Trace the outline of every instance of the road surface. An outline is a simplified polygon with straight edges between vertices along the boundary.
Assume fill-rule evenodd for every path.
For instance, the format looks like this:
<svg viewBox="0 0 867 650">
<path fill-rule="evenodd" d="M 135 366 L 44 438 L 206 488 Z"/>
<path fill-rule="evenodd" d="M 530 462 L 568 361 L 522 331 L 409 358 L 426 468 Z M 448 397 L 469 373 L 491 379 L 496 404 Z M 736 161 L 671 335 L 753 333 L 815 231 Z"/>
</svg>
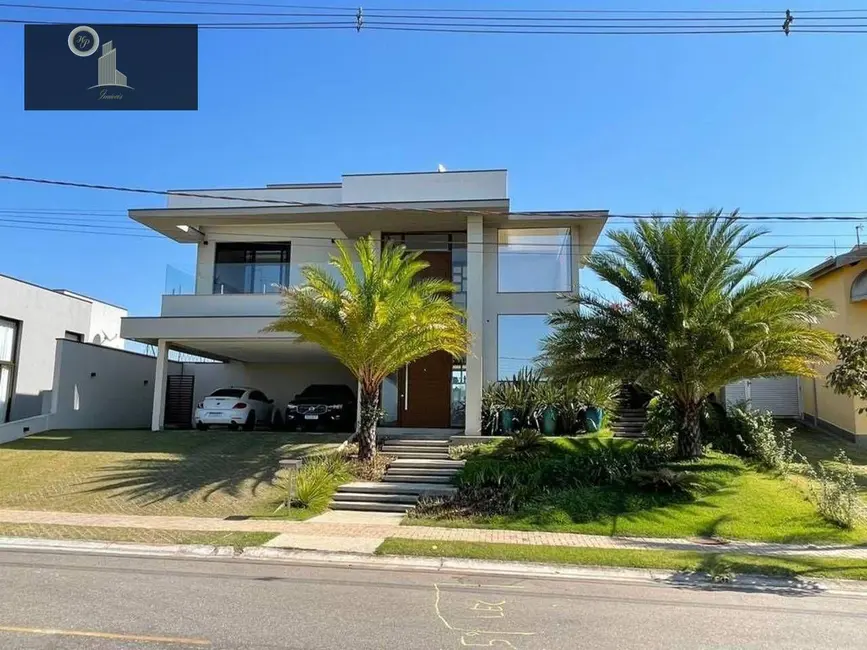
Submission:
<svg viewBox="0 0 867 650">
<path fill-rule="evenodd" d="M 20 649 L 53 648 L 89 649 L 142 648 L 173 650 L 187 648 L 340 650 L 506 648 L 525 650 L 569 648 L 617 649 L 778 648 L 811 650 L 866 647 L 867 641 L 867 597 L 858 594 L 796 593 L 785 595 L 607 581 L 588 581 L 464 575 L 401 570 L 293 565 L 236 560 L 139 558 L 46 552 L 1 551 L 0 556 L 0 648 Z"/>
</svg>

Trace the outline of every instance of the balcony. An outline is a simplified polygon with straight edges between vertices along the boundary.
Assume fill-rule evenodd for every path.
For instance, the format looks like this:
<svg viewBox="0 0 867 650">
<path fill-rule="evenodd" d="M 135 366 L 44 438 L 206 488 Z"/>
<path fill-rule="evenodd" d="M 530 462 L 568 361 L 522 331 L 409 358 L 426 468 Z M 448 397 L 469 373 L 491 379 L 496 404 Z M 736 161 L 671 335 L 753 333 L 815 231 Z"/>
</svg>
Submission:
<svg viewBox="0 0 867 650">
<path fill-rule="evenodd" d="M 224 263 L 214 265 L 213 281 L 206 284 L 206 292 L 196 291 L 196 281 L 194 276 L 171 266 L 167 267 L 165 293 L 162 298 L 161 317 L 276 317 L 280 312 L 282 286 L 296 286 L 303 283 L 302 264 L 241 264 Z M 329 265 L 322 265 L 330 274 L 337 275 L 336 270 Z"/>
</svg>

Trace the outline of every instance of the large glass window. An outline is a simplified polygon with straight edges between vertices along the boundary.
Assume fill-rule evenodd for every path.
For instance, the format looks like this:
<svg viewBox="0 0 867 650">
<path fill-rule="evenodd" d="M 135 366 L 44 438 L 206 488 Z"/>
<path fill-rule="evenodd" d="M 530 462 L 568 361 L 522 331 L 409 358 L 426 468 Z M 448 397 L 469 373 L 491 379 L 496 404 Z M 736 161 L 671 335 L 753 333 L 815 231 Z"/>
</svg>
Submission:
<svg viewBox="0 0 867 650">
<path fill-rule="evenodd" d="M 221 294 L 279 293 L 280 287 L 290 284 L 290 243 L 217 243 L 215 253 L 214 282 L 213 293 Z"/>
<path fill-rule="evenodd" d="M 569 291 L 571 287 L 571 233 L 569 228 L 536 228 L 532 229 L 503 229 L 498 231 L 498 292 L 550 292 Z"/>
<path fill-rule="evenodd" d="M 17 339 L 18 329 L 17 322 L 0 318 L 0 424 L 8 421 L 12 391 L 13 380 L 15 372 L 15 359 L 17 348 Z"/>
<path fill-rule="evenodd" d="M 541 354 L 541 341 L 551 331 L 547 323 L 547 315 L 539 315 L 499 315 L 498 320 L 497 336 L 498 348 L 498 365 L 497 372 L 499 380 L 509 380 L 523 368 L 534 369 L 538 367 L 537 357 Z"/>
</svg>

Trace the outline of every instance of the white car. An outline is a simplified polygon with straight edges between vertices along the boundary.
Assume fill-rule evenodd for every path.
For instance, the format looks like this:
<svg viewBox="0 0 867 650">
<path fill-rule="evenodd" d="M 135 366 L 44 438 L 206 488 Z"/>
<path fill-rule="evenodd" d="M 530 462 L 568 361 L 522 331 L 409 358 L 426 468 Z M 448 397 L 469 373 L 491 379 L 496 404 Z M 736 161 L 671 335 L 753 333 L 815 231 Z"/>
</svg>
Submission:
<svg viewBox="0 0 867 650">
<path fill-rule="evenodd" d="M 200 430 L 206 430 L 212 425 L 222 425 L 227 426 L 231 429 L 242 427 L 246 430 L 252 430 L 258 425 L 274 426 L 274 400 L 267 398 L 263 392 L 257 389 L 248 387 L 230 387 L 216 390 L 199 403 L 195 411 L 195 427 Z"/>
</svg>

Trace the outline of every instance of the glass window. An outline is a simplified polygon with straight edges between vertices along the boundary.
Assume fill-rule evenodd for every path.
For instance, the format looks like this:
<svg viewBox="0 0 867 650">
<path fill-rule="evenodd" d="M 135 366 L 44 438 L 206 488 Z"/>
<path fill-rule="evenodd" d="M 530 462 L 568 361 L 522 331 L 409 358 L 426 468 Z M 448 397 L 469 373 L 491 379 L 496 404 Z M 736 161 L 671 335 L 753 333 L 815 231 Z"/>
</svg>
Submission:
<svg viewBox="0 0 867 650">
<path fill-rule="evenodd" d="M 18 327 L 16 322 L 0 318 L 0 425 L 8 420 L 12 393 L 12 386 L 15 373 L 15 361 Z"/>
<path fill-rule="evenodd" d="M 466 389 L 466 366 L 463 360 L 455 360 L 453 364 L 451 376 L 451 406 L 450 423 L 452 427 L 463 427 L 465 423 Z"/>
<path fill-rule="evenodd" d="M 16 340 L 16 323 L 8 320 L 0 319 L 0 362 L 12 362 L 15 351 Z"/>
<path fill-rule="evenodd" d="M 74 341 L 79 342 L 83 342 L 83 335 L 80 333 L 69 331 L 65 331 L 65 339 Z"/>
<path fill-rule="evenodd" d="M 214 282 L 214 294 L 279 293 L 280 287 L 290 284 L 290 243 L 217 243 L 215 253 Z"/>
<path fill-rule="evenodd" d="M 541 352 L 541 341 L 551 331 L 547 323 L 547 315 L 499 315 L 498 320 L 498 364 L 497 375 L 499 380 L 507 380 L 524 368 L 537 368 L 537 358 Z"/>
<path fill-rule="evenodd" d="M 854 281 L 851 288 L 851 301 L 867 300 L 867 270 L 858 275 Z"/>
<path fill-rule="evenodd" d="M 507 229 L 498 231 L 498 292 L 548 292 L 569 291 L 571 287 L 571 232 L 569 228 L 537 228 L 533 229 Z"/>
<path fill-rule="evenodd" d="M 210 397 L 218 397 L 241 398 L 246 391 L 243 389 L 218 389 L 211 394 Z"/>
</svg>

